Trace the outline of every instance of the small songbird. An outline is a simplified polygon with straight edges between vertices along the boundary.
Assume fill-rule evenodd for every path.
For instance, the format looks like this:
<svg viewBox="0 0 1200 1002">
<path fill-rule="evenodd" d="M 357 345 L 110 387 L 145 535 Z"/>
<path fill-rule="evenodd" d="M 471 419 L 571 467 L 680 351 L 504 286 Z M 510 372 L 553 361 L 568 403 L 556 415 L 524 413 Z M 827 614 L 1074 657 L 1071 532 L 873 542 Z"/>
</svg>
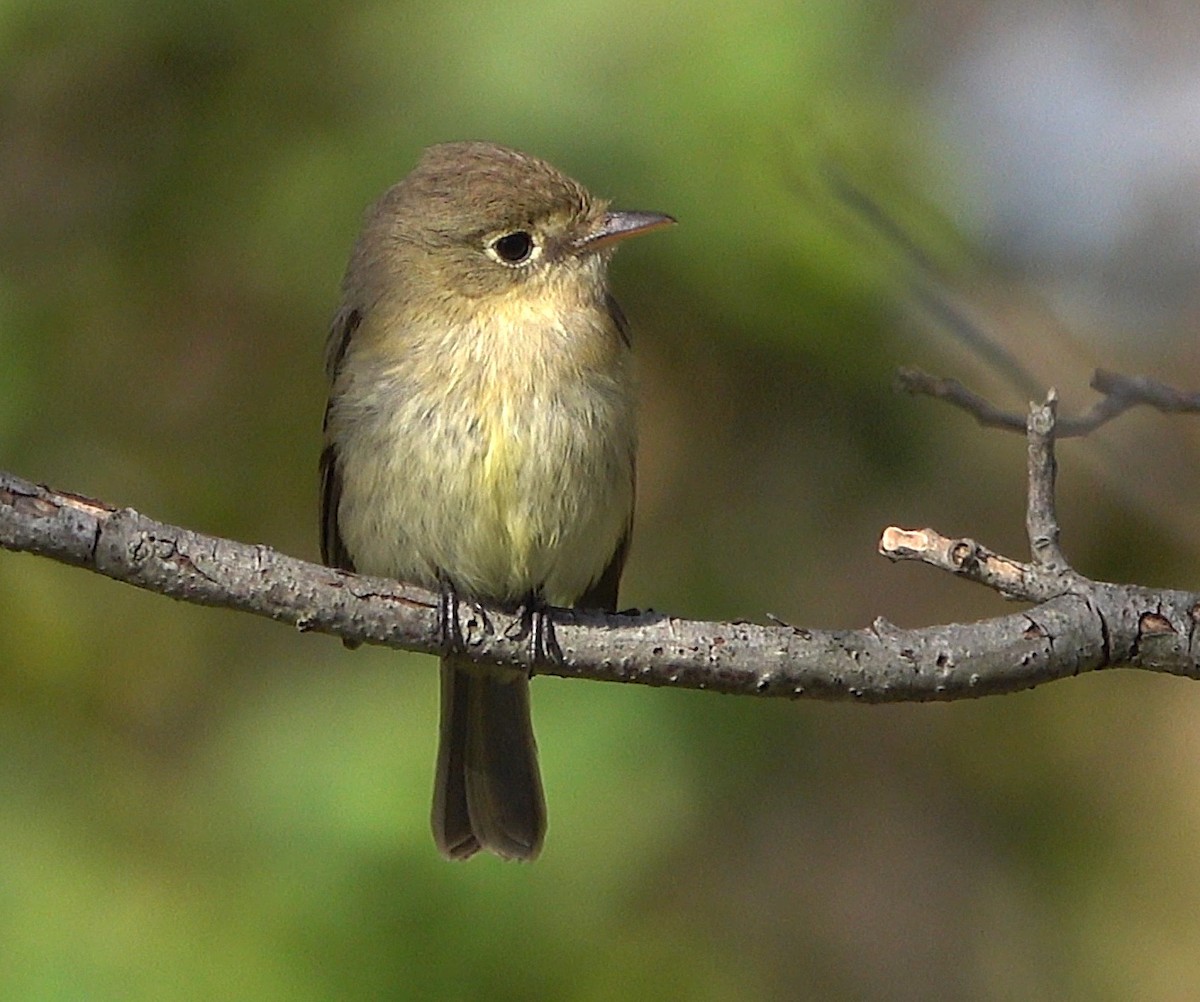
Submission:
<svg viewBox="0 0 1200 1002">
<path fill-rule="evenodd" d="M 615 610 L 633 513 L 636 435 L 629 338 L 623 314 L 607 289 L 606 269 L 613 247 L 625 238 L 675 222 L 662 214 L 616 211 L 541 159 L 490 143 L 457 141 L 426 149 L 416 168 L 370 208 L 343 280 L 341 301 L 328 342 L 326 364 L 331 387 L 323 428 L 321 556 L 330 566 L 414 583 L 464 600 L 531 609 L 552 605 Z M 432 820 L 435 840 L 444 857 L 461 860 L 484 848 L 504 858 L 534 859 L 546 833 L 545 807 L 530 716 L 528 675 L 512 668 L 480 665 L 452 650 L 441 662 L 441 721 Z"/>
</svg>

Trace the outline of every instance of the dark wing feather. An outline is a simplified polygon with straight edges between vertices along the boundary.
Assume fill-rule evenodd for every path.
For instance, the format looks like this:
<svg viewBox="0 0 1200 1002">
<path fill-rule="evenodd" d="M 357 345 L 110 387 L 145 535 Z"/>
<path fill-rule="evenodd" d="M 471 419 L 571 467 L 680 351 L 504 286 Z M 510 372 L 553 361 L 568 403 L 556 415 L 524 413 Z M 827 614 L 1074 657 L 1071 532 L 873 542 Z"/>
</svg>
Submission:
<svg viewBox="0 0 1200 1002">
<path fill-rule="evenodd" d="M 618 545 L 610 561 L 600 576 L 573 605 L 577 608 L 599 610 L 612 613 L 617 611 L 618 592 L 620 580 L 628 551 L 631 533 L 627 530 Z"/>
<path fill-rule="evenodd" d="M 320 458 L 320 541 L 322 560 L 326 565 L 350 571 L 355 571 L 352 559 L 343 543 L 338 526 L 338 516 L 342 491 L 342 482 L 335 445 L 327 441 Z M 341 309 L 334 320 L 326 348 L 326 367 L 331 386 L 335 381 L 351 337 L 362 321 L 361 313 L 356 309 Z M 327 403 L 323 428 L 328 432 L 329 407 Z"/>
<path fill-rule="evenodd" d="M 336 451 L 333 445 L 326 445 L 320 459 L 321 487 L 320 544 L 322 561 L 329 566 L 353 572 L 356 568 L 341 538 L 338 524 L 338 517 L 342 488 L 341 474 L 338 468 Z"/>
<path fill-rule="evenodd" d="M 627 346 L 631 346 L 631 338 L 629 324 L 623 310 L 611 293 L 606 293 L 605 302 L 608 313 L 613 319 L 623 343 Z"/>
<path fill-rule="evenodd" d="M 327 341 L 325 360 L 327 376 L 331 384 L 335 379 L 351 338 L 361 323 L 362 315 L 358 309 L 342 307 L 335 316 Z"/>
<path fill-rule="evenodd" d="M 617 612 L 619 584 L 628 553 L 630 543 L 633 519 L 632 505 L 626 529 L 607 566 L 599 577 L 574 604 L 578 608 L 595 609 L 610 612 Z M 623 342 L 628 346 L 630 342 L 629 325 L 624 313 L 616 299 L 610 293 L 606 295 L 606 307 Z M 636 467 L 632 472 L 634 493 L 636 494 Z"/>
</svg>

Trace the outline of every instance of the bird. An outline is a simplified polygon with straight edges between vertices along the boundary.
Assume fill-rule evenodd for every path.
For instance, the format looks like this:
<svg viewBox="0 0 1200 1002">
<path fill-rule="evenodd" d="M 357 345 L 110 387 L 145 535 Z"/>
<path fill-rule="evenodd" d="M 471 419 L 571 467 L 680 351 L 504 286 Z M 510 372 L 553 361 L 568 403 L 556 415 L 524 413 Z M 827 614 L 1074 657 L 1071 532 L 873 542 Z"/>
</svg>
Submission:
<svg viewBox="0 0 1200 1002">
<path fill-rule="evenodd" d="M 619 242 L 676 222 L 663 213 L 616 211 L 544 160 L 495 143 L 473 141 L 436 144 L 369 209 L 346 269 L 325 355 L 329 388 L 321 460 L 321 554 L 328 566 L 415 583 L 454 599 L 541 612 L 549 605 L 616 611 L 619 583 L 629 547 L 635 497 L 636 407 L 628 324 L 608 287 L 607 264 Z M 544 845 L 546 811 L 530 711 L 529 673 L 518 668 L 474 663 L 460 648 L 442 655 L 440 729 L 431 821 L 437 849 L 448 859 L 465 859 L 483 849 L 505 859 L 533 860 Z"/>
</svg>

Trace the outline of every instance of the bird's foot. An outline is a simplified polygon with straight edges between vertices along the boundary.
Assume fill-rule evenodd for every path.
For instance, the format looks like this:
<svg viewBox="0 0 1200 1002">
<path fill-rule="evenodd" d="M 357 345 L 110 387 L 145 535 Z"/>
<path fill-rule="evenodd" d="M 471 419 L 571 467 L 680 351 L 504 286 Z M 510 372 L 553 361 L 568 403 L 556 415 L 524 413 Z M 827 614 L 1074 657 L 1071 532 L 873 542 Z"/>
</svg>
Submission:
<svg viewBox="0 0 1200 1002">
<path fill-rule="evenodd" d="M 447 655 L 465 652 L 468 646 L 460 615 L 463 603 L 452 583 L 444 578 L 440 580 L 438 610 L 438 624 L 439 640 L 443 654 Z M 481 603 L 472 601 L 467 603 L 485 636 L 493 632 L 492 623 Z"/>
<path fill-rule="evenodd" d="M 550 614 L 550 607 L 538 592 L 528 594 L 519 607 L 520 617 L 513 629 L 509 631 L 509 639 L 528 641 L 531 661 L 534 666 L 541 664 L 562 664 L 565 658 L 556 638 L 553 621 Z"/>
</svg>

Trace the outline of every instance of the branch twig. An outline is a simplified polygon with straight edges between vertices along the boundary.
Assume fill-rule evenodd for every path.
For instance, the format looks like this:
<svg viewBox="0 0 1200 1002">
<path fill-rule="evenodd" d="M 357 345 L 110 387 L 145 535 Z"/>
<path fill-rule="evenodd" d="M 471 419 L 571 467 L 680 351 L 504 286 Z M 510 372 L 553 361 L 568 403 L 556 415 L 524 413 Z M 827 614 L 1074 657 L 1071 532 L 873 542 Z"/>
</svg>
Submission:
<svg viewBox="0 0 1200 1002">
<path fill-rule="evenodd" d="M 1026 525 L 1032 559 L 1035 563 L 1053 571 L 1068 571 L 1069 567 L 1059 544 L 1060 531 L 1055 504 L 1055 486 L 1057 470 L 1054 447 L 1056 432 L 1058 398 L 1055 390 L 1051 389 L 1044 404 L 1040 406 L 1031 406 L 1027 420 L 1028 464 L 1028 484 Z"/>
</svg>

